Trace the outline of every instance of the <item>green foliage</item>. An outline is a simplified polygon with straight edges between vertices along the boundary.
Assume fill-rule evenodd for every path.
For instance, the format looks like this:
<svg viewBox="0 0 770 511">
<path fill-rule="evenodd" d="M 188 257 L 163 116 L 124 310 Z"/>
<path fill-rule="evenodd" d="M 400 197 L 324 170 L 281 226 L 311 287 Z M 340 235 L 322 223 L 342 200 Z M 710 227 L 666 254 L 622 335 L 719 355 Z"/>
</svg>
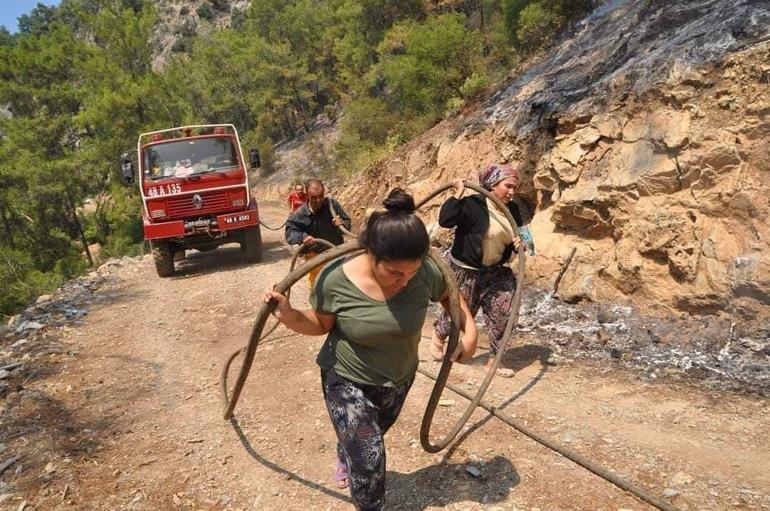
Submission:
<svg viewBox="0 0 770 511">
<path fill-rule="evenodd" d="M 19 32 L 23 34 L 40 35 L 46 33 L 56 20 L 58 11 L 56 7 L 48 6 L 39 2 L 36 7 L 27 15 L 22 15 L 18 17 L 18 26 Z"/>
<path fill-rule="evenodd" d="M 510 37 L 520 48 L 526 51 L 533 51 L 550 43 L 558 32 L 564 29 L 569 22 L 586 15 L 595 7 L 596 0 L 502 0 L 501 5 Z"/>
<path fill-rule="evenodd" d="M 455 115 L 459 113 L 461 109 L 465 106 L 465 99 L 458 97 L 453 97 L 448 99 L 445 111 L 445 117 L 450 117 Z"/>
<path fill-rule="evenodd" d="M 474 72 L 471 76 L 467 77 L 464 82 L 459 91 L 463 98 L 474 98 L 482 93 L 490 86 L 490 82 L 486 75 Z"/>
<path fill-rule="evenodd" d="M 251 131 L 241 138 L 244 153 L 244 157 L 248 158 L 248 150 L 254 148 L 259 151 L 261 165 L 259 171 L 260 175 L 265 176 L 271 175 L 277 170 L 276 163 L 276 158 L 274 150 L 274 141 L 268 137 L 265 137 L 256 131 Z"/>
<path fill-rule="evenodd" d="M 347 133 L 354 134 L 357 138 L 369 141 L 375 144 L 381 144 L 385 142 L 389 133 L 396 126 L 397 118 L 383 99 L 364 96 L 350 101 L 347 106 L 345 115 L 342 120 L 342 130 Z"/>
<path fill-rule="evenodd" d="M 196 12 L 199 17 L 203 19 L 210 20 L 214 19 L 214 14 L 210 4 L 208 2 L 204 2 L 199 6 L 197 7 Z"/>
<path fill-rule="evenodd" d="M 541 2 L 535 2 L 530 4 L 521 11 L 519 18 L 519 23 L 516 35 L 520 44 L 532 48 L 538 48 L 551 41 L 557 30 L 563 23 L 563 19 L 554 11 L 549 9 Z"/>
<path fill-rule="evenodd" d="M 51 291 L 63 282 L 65 276 L 51 272 L 42 272 L 36 269 L 33 261 L 27 252 L 0 246 L 0 315 L 8 313 L 41 295 Z"/>
<path fill-rule="evenodd" d="M 14 40 L 12 35 L 5 26 L 0 26 L 0 46 L 9 46 L 13 44 Z"/>
<path fill-rule="evenodd" d="M 192 50 L 193 42 L 193 38 L 189 36 L 183 36 L 176 39 L 171 48 L 171 52 L 177 52 L 190 53 Z"/>
<path fill-rule="evenodd" d="M 231 12 L 230 27 L 233 29 L 238 30 L 242 28 L 246 20 L 245 14 L 243 10 L 233 7 Z"/>
<path fill-rule="evenodd" d="M 514 38 L 519 26 L 521 12 L 522 12 L 532 0 L 501 0 L 501 8 L 503 12 L 506 25 L 511 36 Z"/>
<path fill-rule="evenodd" d="M 559 31 L 592 8 L 595 0 L 488 0 L 432 3 L 421 0 L 252 0 L 246 10 L 231 9 L 229 0 L 196 1 L 198 18 L 212 20 L 217 12 L 230 12 L 230 29 L 199 31 L 187 5 L 179 10 L 185 21 L 176 28 L 172 54 L 162 70 L 154 69 L 158 2 L 139 0 L 62 0 L 57 8 L 41 4 L 20 19 L 20 32 L 13 35 L 0 27 L 0 104 L 12 114 L 0 118 L 0 314 L 5 314 L 86 268 L 86 244 L 99 242 L 104 257 L 142 253 L 141 203 L 136 188 L 122 186 L 116 156 L 132 148 L 139 132 L 187 124 L 226 122 L 237 125 L 245 149 L 256 146 L 262 155 L 262 175 L 276 171 L 274 143 L 309 133 L 309 158 L 326 175 L 349 175 L 373 165 L 446 115 L 453 115 L 504 78 L 522 55 L 548 44 Z M 341 136 L 331 152 L 312 136 L 313 125 L 322 114 L 341 125 Z"/>
<path fill-rule="evenodd" d="M 386 154 L 386 149 L 382 146 L 361 138 L 357 134 L 343 131 L 335 147 L 336 168 L 334 172 L 329 174 L 324 175 L 324 177 L 338 176 L 347 177 L 354 174 L 360 170 L 368 167 L 375 163 L 378 159 Z"/>
<path fill-rule="evenodd" d="M 467 79 L 481 68 L 482 46 L 479 32 L 467 29 L 465 16 L 456 12 L 430 18 L 423 23 L 407 22 L 397 24 L 388 32 L 380 46 L 381 60 L 379 70 L 389 92 L 391 104 L 409 108 L 421 113 L 434 113 L 438 118 L 449 97 L 462 94 L 460 90 Z"/>
<path fill-rule="evenodd" d="M 136 14 L 140 14 L 139 13 L 144 10 L 145 5 L 145 0 L 121 0 L 121 2 L 123 9 L 129 9 Z"/>
</svg>

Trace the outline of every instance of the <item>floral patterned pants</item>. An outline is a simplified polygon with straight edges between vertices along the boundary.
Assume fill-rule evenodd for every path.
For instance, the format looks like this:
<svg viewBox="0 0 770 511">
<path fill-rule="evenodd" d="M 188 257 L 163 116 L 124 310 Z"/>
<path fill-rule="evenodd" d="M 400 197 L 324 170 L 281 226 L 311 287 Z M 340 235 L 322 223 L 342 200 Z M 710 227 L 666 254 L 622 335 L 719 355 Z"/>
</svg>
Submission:
<svg viewBox="0 0 770 511">
<path fill-rule="evenodd" d="M 326 406 L 338 438 L 337 450 L 339 459 L 345 462 L 348 468 L 350 492 L 357 510 L 364 511 L 384 510 L 385 496 L 386 458 L 384 444 L 384 435 L 397 419 L 415 377 L 395 387 L 375 386 L 356 383 L 336 374 L 333 368 L 321 375 Z"/>
<path fill-rule="evenodd" d="M 507 323 L 513 296 L 516 286 L 516 279 L 511 269 L 506 266 L 497 266 L 485 268 L 477 271 L 466 269 L 456 265 L 450 259 L 449 264 L 453 271 L 460 293 L 466 301 L 474 318 L 481 306 L 487 331 L 490 341 L 490 357 L 497 354 Z M 443 311 L 434 324 L 435 331 L 439 339 L 444 340 L 448 337 L 450 328 L 450 318 L 447 312 Z"/>
</svg>

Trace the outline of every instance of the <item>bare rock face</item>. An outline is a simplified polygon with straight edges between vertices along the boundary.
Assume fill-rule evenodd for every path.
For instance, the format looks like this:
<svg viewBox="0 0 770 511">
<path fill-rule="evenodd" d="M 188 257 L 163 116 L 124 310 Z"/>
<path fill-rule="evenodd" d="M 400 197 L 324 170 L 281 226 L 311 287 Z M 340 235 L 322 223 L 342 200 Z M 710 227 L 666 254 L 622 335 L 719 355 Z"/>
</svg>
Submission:
<svg viewBox="0 0 770 511">
<path fill-rule="evenodd" d="M 205 3 L 174 0 L 155 0 L 158 17 L 158 22 L 154 30 L 154 43 L 156 50 L 153 61 L 153 68 L 157 71 L 162 70 L 166 65 L 173 51 L 172 47 L 181 35 L 208 34 L 217 29 L 222 29 L 230 26 L 233 9 L 243 11 L 248 8 L 251 0 L 227 0 L 218 2 L 219 7 L 215 6 L 210 2 L 204 2 L 209 6 L 212 16 L 209 20 L 201 18 L 197 9 Z"/>
<path fill-rule="evenodd" d="M 473 178 L 478 167 L 491 161 L 513 161 L 521 165 L 523 182 L 519 195 L 535 207 L 531 227 L 538 255 L 528 261 L 529 279 L 548 289 L 572 245 L 579 249 L 560 286 L 560 296 L 568 301 L 631 299 L 697 313 L 736 312 L 747 318 L 770 318 L 770 227 L 767 222 L 770 192 L 770 8 L 768 2 L 696 0 L 684 2 L 645 1 L 611 1 L 591 16 L 545 58 L 492 98 L 478 113 L 443 123 L 412 143 L 378 170 L 378 179 L 389 184 L 388 174 L 397 172 L 417 197 L 456 176 Z M 375 203 L 387 189 L 373 185 L 364 199 Z M 437 204 L 428 213 L 435 216 Z"/>
</svg>

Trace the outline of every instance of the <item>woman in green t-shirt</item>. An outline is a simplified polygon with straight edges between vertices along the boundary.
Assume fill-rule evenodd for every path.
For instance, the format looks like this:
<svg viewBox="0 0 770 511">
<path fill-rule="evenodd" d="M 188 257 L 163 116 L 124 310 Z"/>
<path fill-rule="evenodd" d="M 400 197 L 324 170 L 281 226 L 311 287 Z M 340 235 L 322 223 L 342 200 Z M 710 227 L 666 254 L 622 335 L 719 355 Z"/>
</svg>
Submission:
<svg viewBox="0 0 770 511">
<path fill-rule="evenodd" d="M 448 295 L 440 270 L 426 257 L 429 247 L 429 238 L 423 222 L 413 214 L 415 205 L 412 197 L 400 189 L 394 189 L 383 203 L 387 211 L 372 214 L 359 238 L 365 252 L 327 264 L 317 280 L 311 296 L 312 310 L 295 310 L 284 295 L 269 290 L 265 299 L 278 302 L 273 314 L 289 328 L 304 335 L 329 334 L 317 358 L 321 371 L 323 392 L 327 408 L 338 438 L 336 481 L 339 488 L 349 487 L 356 507 L 361 510 L 378 510 L 384 508 L 385 490 L 385 454 L 383 436 L 396 420 L 414 379 L 418 363 L 418 345 L 429 301 L 438 301 L 448 309 Z M 454 359 L 461 362 L 469 360 L 475 351 L 477 340 L 476 325 L 465 302 L 460 301 L 464 317 L 463 332 Z"/>
</svg>

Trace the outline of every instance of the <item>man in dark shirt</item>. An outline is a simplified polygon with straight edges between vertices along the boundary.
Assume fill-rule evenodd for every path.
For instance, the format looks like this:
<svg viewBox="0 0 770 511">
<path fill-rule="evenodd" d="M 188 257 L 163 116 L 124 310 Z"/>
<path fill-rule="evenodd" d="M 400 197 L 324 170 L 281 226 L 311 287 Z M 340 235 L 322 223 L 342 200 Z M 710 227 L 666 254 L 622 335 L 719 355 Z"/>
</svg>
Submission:
<svg viewBox="0 0 770 511">
<path fill-rule="evenodd" d="M 295 211 L 286 222 L 285 231 L 286 241 L 291 245 L 297 245 L 302 244 L 306 246 L 305 260 L 309 260 L 322 252 L 325 248 L 315 243 L 316 238 L 325 240 L 335 245 L 340 245 L 345 240 L 338 226 L 344 226 L 347 230 L 351 229 L 351 219 L 336 200 L 325 197 L 325 189 L 323 183 L 317 179 L 310 179 L 306 183 L 307 202 Z M 311 288 L 320 269 L 320 267 L 309 275 L 309 283 Z"/>
</svg>

